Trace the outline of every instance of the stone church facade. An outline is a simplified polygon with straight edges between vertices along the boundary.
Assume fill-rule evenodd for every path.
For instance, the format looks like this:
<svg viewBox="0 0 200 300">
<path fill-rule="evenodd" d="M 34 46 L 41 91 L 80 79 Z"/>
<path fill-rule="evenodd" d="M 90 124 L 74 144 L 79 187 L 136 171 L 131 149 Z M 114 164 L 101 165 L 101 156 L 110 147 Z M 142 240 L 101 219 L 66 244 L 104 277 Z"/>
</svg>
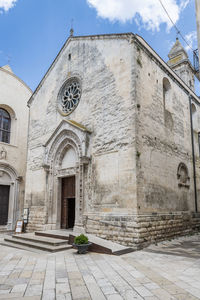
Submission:
<svg viewBox="0 0 200 300">
<path fill-rule="evenodd" d="M 25 83 L 12 72 L 11 68 L 8 65 L 0 68 L 0 87 L 1 85 L 0 94 L 0 232 L 5 231 L 14 230 L 16 224 L 16 220 L 23 215 L 25 187 L 26 157 L 27 151 L 28 118 L 29 114 L 29 110 L 27 106 L 27 100 L 31 97 L 32 92 Z"/>
<path fill-rule="evenodd" d="M 194 73 L 186 53 L 178 40 L 170 52 L 168 65 L 158 55 L 140 36 L 129 33 L 121 34 L 75 37 L 71 36 L 67 41 L 30 99 L 28 103 L 30 110 L 30 119 L 28 139 L 28 152 L 25 197 L 25 208 L 29 208 L 29 222 L 26 230 L 38 230 L 68 228 L 86 232 L 130 246 L 141 246 L 159 239 L 163 239 L 190 232 L 200 226 L 200 220 L 197 213 L 200 208 L 199 189 L 199 134 L 200 128 L 199 99 L 194 92 Z"/>
</svg>

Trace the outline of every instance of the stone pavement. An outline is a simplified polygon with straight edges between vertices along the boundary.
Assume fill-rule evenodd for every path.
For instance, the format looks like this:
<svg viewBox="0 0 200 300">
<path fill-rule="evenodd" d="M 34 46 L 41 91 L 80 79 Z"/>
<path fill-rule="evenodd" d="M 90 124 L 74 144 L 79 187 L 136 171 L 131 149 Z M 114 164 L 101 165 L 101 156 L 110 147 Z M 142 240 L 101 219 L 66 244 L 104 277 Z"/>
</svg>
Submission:
<svg viewBox="0 0 200 300">
<path fill-rule="evenodd" d="M 153 245 L 144 250 L 120 256 L 114 256 L 92 253 L 81 255 L 76 254 L 76 250 L 72 249 L 54 254 L 49 254 L 42 252 L 33 252 L 6 247 L 0 245 L 0 299 L 12 299 L 49 300 L 53 299 L 62 300 L 66 299 L 85 300 L 91 299 L 100 300 L 117 300 L 124 299 L 131 300 L 136 299 L 140 300 L 144 299 L 146 300 L 161 299 L 165 300 L 172 299 L 187 300 L 200 299 L 200 235 L 181 238 L 171 241 L 159 243 L 157 246 Z"/>
</svg>

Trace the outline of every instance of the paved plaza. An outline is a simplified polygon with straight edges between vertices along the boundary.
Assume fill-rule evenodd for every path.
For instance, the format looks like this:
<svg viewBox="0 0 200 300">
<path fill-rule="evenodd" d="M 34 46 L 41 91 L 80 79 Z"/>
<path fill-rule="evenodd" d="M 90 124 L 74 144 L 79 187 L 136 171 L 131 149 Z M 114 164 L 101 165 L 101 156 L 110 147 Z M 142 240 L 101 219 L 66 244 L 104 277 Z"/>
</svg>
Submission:
<svg viewBox="0 0 200 300">
<path fill-rule="evenodd" d="M 73 249 L 53 254 L 48 254 L 44 252 L 34 252 L 16 249 L 4 246 L 0 246 L 0 299 L 12 299 L 49 300 L 53 299 L 62 300 L 67 300 L 72 299 L 79 300 L 84 300 L 93 299 L 98 300 L 143 299 L 147 300 L 160 299 L 166 300 L 170 299 L 187 300 L 200 299 L 200 235 L 195 235 L 161 243 L 151 246 L 144 250 L 120 256 L 114 256 L 94 253 L 90 253 L 83 255 L 78 255 L 75 249 Z"/>
</svg>

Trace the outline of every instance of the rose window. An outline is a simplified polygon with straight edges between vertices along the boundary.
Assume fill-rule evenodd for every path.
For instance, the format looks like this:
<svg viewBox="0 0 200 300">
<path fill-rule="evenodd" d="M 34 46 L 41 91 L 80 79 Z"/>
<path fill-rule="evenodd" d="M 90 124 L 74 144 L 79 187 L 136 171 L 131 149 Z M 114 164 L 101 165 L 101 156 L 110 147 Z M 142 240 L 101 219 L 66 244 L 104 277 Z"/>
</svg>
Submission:
<svg viewBox="0 0 200 300">
<path fill-rule="evenodd" d="M 62 89 L 61 93 L 60 97 L 61 95 L 60 103 L 62 111 L 67 114 L 71 112 L 75 109 L 78 104 L 81 97 L 81 88 L 79 82 L 75 79 L 67 82 Z"/>
</svg>

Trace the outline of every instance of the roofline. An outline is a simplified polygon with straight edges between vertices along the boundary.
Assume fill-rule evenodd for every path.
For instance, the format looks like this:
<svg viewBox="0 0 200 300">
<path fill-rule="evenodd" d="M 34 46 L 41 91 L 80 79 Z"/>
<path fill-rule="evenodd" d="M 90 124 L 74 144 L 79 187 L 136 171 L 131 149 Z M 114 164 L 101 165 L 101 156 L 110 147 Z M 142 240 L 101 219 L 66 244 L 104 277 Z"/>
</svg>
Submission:
<svg viewBox="0 0 200 300">
<path fill-rule="evenodd" d="M 150 54 L 154 56 L 154 57 L 157 61 L 160 64 L 165 68 L 165 72 L 171 75 L 176 82 L 180 85 L 185 92 L 187 94 L 193 97 L 193 98 L 198 105 L 200 105 L 200 101 L 198 96 L 195 93 L 195 92 L 190 89 L 185 83 L 169 66 L 146 41 L 140 36 L 136 34 L 135 37 L 136 41 L 140 43 Z"/>
<path fill-rule="evenodd" d="M 32 95 L 33 92 L 27 84 L 21 79 L 16 75 L 13 73 L 7 70 L 2 67 L 0 67 L 0 71 L 2 71 L 12 76 L 24 85 L 31 93 Z"/>
<path fill-rule="evenodd" d="M 105 34 L 94 35 L 78 36 L 69 36 L 65 42 L 50 66 L 47 70 L 45 74 L 34 91 L 32 95 L 27 104 L 30 108 L 30 106 L 32 102 L 34 97 L 42 85 L 42 84 L 46 78 L 49 72 L 52 68 L 54 64 L 57 60 L 60 55 L 64 49 L 71 40 L 82 39 L 88 38 L 97 39 L 105 37 L 109 37 L 109 38 L 113 36 L 114 37 L 122 37 L 122 36 L 126 37 L 131 35 L 134 36 L 134 34 L 130 32 L 128 33 L 123 33 Z"/>
<path fill-rule="evenodd" d="M 135 38 L 135 41 L 139 42 L 150 54 L 154 56 L 158 63 L 162 65 L 165 69 L 165 71 L 171 75 L 183 89 L 187 94 L 192 96 L 195 100 L 200 106 L 199 98 L 183 81 L 168 65 L 151 46 L 139 35 L 138 34 L 134 34 L 131 32 L 127 32 L 129 33 L 125 33 L 103 34 L 96 35 L 76 36 L 69 36 L 68 38 L 55 58 L 43 77 L 37 87 L 34 91 L 27 104 L 30 107 L 31 104 L 34 98 L 34 97 L 42 85 L 48 74 L 53 67 L 55 63 L 58 59 L 60 55 L 63 51 L 65 47 L 69 44 L 70 41 L 78 39 L 85 39 L 89 38 L 96 39 L 108 37 L 111 38 L 111 37 L 115 38 L 124 36 L 126 39 L 129 35 Z"/>
</svg>

